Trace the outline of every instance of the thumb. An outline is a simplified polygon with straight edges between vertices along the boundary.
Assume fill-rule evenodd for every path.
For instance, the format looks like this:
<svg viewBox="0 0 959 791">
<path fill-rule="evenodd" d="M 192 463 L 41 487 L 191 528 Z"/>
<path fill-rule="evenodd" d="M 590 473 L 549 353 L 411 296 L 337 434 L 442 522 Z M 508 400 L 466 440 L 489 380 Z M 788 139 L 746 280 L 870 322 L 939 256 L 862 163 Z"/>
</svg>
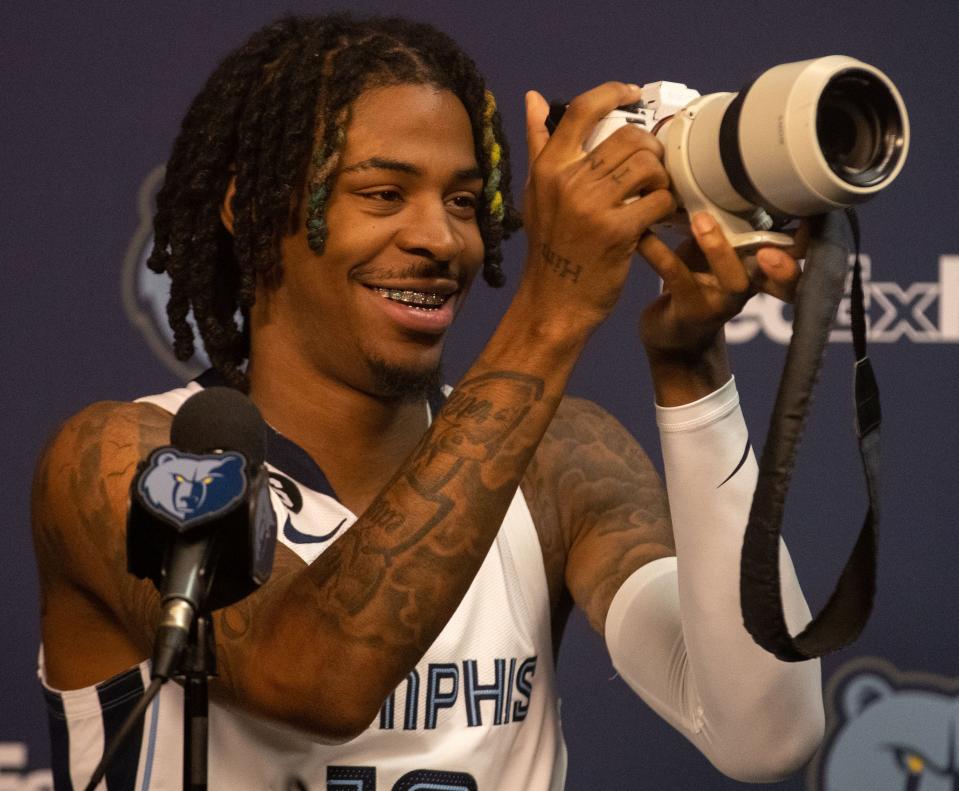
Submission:
<svg viewBox="0 0 959 791">
<path fill-rule="evenodd" d="M 531 166 L 549 140 L 549 133 L 545 124 L 549 111 L 549 106 L 545 98 L 536 91 L 530 90 L 525 94 L 526 114 L 526 136 L 529 156 L 528 161 Z"/>
</svg>

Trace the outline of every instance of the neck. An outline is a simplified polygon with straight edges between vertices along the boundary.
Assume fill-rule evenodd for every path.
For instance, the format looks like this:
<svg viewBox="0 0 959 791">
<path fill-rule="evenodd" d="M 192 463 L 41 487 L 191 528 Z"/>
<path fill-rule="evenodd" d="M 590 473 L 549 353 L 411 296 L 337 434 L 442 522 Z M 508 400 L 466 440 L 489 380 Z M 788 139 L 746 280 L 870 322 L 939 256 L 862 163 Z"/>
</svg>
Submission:
<svg viewBox="0 0 959 791">
<path fill-rule="evenodd" d="M 323 470 L 340 499 L 355 513 L 361 513 L 412 451 L 428 427 L 428 414 L 424 399 L 411 402 L 396 398 L 382 398 L 322 375 L 312 369 L 288 365 L 269 356 L 258 356 L 249 366 L 250 394 L 266 421 L 282 434 L 302 447 Z"/>
</svg>

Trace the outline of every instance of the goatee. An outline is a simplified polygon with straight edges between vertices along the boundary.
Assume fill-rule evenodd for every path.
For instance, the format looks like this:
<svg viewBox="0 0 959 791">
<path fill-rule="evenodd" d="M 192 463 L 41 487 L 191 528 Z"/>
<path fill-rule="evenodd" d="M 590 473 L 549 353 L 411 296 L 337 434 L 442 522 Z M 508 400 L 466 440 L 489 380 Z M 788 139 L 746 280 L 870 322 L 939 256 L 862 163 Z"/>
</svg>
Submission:
<svg viewBox="0 0 959 791">
<path fill-rule="evenodd" d="M 423 400 L 439 389 L 442 382 L 442 369 L 440 364 L 431 369 L 418 370 L 400 367 L 378 358 L 372 358 L 368 361 L 374 380 L 375 394 L 385 398 L 394 399 L 407 403 Z"/>
</svg>

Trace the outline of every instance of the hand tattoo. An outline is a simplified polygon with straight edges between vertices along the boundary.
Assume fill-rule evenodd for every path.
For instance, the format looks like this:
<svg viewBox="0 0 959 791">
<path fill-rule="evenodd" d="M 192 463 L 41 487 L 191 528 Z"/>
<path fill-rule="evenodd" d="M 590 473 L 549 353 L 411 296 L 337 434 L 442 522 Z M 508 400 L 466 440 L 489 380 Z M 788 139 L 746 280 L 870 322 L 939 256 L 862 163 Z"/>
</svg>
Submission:
<svg viewBox="0 0 959 791">
<path fill-rule="evenodd" d="M 578 282 L 582 270 L 582 266 L 578 264 L 574 264 L 570 259 L 564 257 L 551 248 L 547 243 L 543 243 L 541 247 L 541 253 L 543 258 L 554 272 L 562 278 L 570 278 L 574 283 Z"/>
</svg>

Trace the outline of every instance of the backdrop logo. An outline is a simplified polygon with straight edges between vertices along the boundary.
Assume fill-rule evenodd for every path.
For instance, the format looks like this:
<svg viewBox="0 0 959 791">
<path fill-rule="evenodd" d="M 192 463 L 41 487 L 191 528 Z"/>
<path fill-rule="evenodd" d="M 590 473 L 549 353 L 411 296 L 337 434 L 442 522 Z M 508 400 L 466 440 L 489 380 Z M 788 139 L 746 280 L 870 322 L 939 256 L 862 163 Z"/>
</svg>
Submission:
<svg viewBox="0 0 959 791">
<path fill-rule="evenodd" d="M 153 169 L 144 180 L 139 190 L 137 201 L 138 225 L 127 249 L 122 272 L 122 299 L 125 311 L 132 324 L 140 331 L 152 352 L 182 380 L 192 379 L 211 365 L 199 342 L 192 358 L 186 362 L 177 361 L 173 353 L 173 334 L 167 321 L 166 312 L 170 282 L 166 275 L 158 275 L 147 269 L 146 262 L 153 248 L 152 219 L 156 194 L 162 183 L 165 167 L 161 165 Z M 195 321 L 191 311 L 188 319 L 197 338 Z"/>
<path fill-rule="evenodd" d="M 52 773 L 50 769 L 28 769 L 28 748 L 25 742 L 0 742 L 0 791 L 52 791 L 53 787 Z"/>
<path fill-rule="evenodd" d="M 930 674 L 901 672 L 889 663 L 875 658 L 860 658 L 844 665 L 831 679 L 826 692 L 827 732 L 823 746 L 807 772 L 807 788 L 812 791 L 931 791 L 935 789 L 954 789 L 959 778 L 959 679 L 950 679 Z"/>
<path fill-rule="evenodd" d="M 871 281 L 871 258 L 863 253 L 861 257 L 869 342 L 894 343 L 903 339 L 919 343 L 959 343 L 959 255 L 942 255 L 939 259 L 939 282 L 916 282 L 903 286 L 895 282 Z M 792 309 L 771 296 L 760 294 L 748 302 L 742 313 L 727 324 L 726 337 L 730 343 L 745 343 L 761 332 L 773 341 L 783 344 L 789 343 L 792 332 L 792 322 L 788 315 Z M 830 340 L 834 342 L 851 342 L 850 317 L 850 276 L 847 280 L 845 297 L 841 301 Z"/>
</svg>

